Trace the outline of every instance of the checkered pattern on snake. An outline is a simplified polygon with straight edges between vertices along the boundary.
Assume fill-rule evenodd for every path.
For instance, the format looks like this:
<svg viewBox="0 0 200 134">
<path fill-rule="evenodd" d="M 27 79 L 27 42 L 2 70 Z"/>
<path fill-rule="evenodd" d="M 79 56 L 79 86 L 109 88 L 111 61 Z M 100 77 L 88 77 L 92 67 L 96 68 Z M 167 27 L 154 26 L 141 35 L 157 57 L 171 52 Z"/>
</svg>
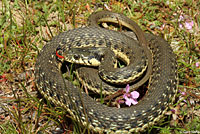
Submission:
<svg viewBox="0 0 200 134">
<path fill-rule="evenodd" d="M 144 97 L 137 105 L 125 108 L 109 107 L 99 103 L 94 100 L 84 92 L 67 80 L 64 80 L 60 71 L 56 55 L 56 50 L 60 43 L 65 39 L 71 35 L 82 30 L 83 31 L 93 34 L 94 31 L 99 29 L 91 30 L 92 27 L 85 27 L 61 33 L 45 45 L 38 55 L 35 67 L 35 72 L 36 84 L 40 93 L 47 99 L 55 104 L 60 106 L 64 108 L 73 116 L 79 121 L 86 125 L 91 129 L 98 132 L 119 133 L 125 133 L 142 131 L 149 126 L 153 125 L 157 121 L 161 118 L 166 111 L 169 104 L 175 99 L 177 80 L 176 76 L 177 72 L 176 57 L 172 50 L 170 46 L 166 41 L 159 37 L 155 36 L 151 34 L 145 34 L 145 38 L 147 39 L 153 58 L 152 74 L 151 74 L 149 82 L 148 91 Z M 77 118 L 78 114 L 81 118 Z"/>
</svg>

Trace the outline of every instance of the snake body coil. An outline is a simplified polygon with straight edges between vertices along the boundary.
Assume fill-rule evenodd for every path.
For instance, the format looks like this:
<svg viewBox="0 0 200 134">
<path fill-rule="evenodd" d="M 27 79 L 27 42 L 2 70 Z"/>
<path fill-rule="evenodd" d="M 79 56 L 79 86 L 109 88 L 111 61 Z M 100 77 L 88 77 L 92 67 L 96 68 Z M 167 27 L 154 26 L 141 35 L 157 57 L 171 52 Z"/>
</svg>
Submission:
<svg viewBox="0 0 200 134">
<path fill-rule="evenodd" d="M 144 130 L 147 127 L 152 125 L 161 118 L 166 111 L 168 106 L 173 100 L 176 93 L 176 86 L 177 82 L 176 77 L 176 57 L 168 43 L 161 38 L 150 34 L 145 34 L 145 37 L 149 45 L 149 47 L 152 53 L 153 61 L 152 68 L 152 73 L 150 77 L 148 91 L 144 97 L 137 105 L 125 108 L 108 107 L 95 101 L 84 92 L 80 91 L 80 89 L 72 84 L 71 82 L 63 79 L 61 72 L 58 66 L 59 63 L 56 56 L 56 50 L 59 48 L 60 44 L 64 44 L 70 37 L 75 36 L 80 33 L 90 35 L 96 35 L 93 33 L 103 31 L 102 28 L 86 27 L 84 28 L 80 28 L 65 32 L 62 33 L 55 37 L 43 47 L 37 58 L 35 69 L 36 84 L 40 93 L 47 99 L 58 105 L 63 107 L 73 116 L 79 121 L 83 122 L 84 125 L 88 125 L 90 129 L 99 132 L 105 132 L 112 133 L 110 132 L 121 133 L 136 132 Z M 71 40 L 70 43 L 76 43 L 76 41 Z M 109 30 L 107 30 L 106 34 L 109 34 Z M 78 118 L 79 115 L 82 118 Z"/>
</svg>

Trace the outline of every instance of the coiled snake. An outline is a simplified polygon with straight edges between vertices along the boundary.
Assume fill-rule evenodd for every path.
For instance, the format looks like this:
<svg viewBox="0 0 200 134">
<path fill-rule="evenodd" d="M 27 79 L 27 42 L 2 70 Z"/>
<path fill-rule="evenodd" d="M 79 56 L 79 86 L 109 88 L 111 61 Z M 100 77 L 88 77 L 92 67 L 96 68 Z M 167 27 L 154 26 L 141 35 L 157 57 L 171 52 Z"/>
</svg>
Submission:
<svg viewBox="0 0 200 134">
<path fill-rule="evenodd" d="M 36 84 L 40 93 L 47 99 L 51 101 L 55 104 L 63 107 L 73 116 L 79 121 L 80 121 L 85 125 L 97 132 L 120 133 L 125 133 L 142 131 L 146 128 L 152 125 L 161 118 L 166 111 L 168 106 L 174 99 L 176 92 L 176 87 L 177 83 L 176 74 L 177 67 L 176 62 L 176 57 L 168 43 L 161 38 L 147 33 L 144 37 L 140 28 L 132 21 L 123 15 L 105 11 L 95 13 L 89 18 L 91 26 L 83 28 L 79 28 L 61 33 L 45 45 L 38 55 L 35 67 Z M 148 65 L 145 77 L 140 79 L 144 82 L 139 82 L 139 84 L 134 87 L 137 87 L 145 82 L 150 77 L 148 88 L 148 93 L 145 94 L 144 99 L 140 100 L 138 104 L 134 106 L 122 108 L 110 107 L 99 103 L 94 100 L 84 92 L 67 80 L 63 79 L 59 65 L 60 63 L 57 52 L 61 50 L 61 54 L 72 47 L 62 47 L 67 45 L 70 46 L 76 45 L 80 43 L 91 44 L 84 41 L 87 39 L 94 39 L 100 37 L 99 35 L 105 35 L 100 39 L 108 43 L 106 41 L 112 39 L 111 43 L 115 41 L 114 39 L 120 40 L 124 38 L 127 42 L 131 38 L 122 33 L 104 29 L 97 26 L 97 21 L 120 22 L 127 27 L 135 32 L 138 38 L 140 45 L 137 45 L 138 47 L 145 46 L 151 50 L 152 59 L 149 60 L 151 56 L 147 56 L 151 52 L 148 50 L 144 50 L 148 59 L 148 63 L 144 62 L 144 65 Z M 86 84 L 89 81 L 85 80 Z M 146 42 L 147 39 L 148 45 Z"/>
</svg>

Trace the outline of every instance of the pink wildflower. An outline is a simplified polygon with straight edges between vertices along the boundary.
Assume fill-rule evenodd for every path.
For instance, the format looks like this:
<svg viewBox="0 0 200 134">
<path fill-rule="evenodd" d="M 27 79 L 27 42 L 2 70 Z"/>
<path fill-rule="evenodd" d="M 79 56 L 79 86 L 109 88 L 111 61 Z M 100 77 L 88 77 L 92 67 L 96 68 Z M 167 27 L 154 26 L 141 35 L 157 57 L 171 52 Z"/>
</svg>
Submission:
<svg viewBox="0 0 200 134">
<path fill-rule="evenodd" d="M 185 23 L 185 27 L 187 30 L 191 30 L 194 24 L 193 21 L 186 21 Z"/>
<path fill-rule="evenodd" d="M 123 96 L 123 97 L 125 100 L 125 104 L 129 106 L 131 106 L 131 104 L 135 105 L 138 103 L 137 100 L 138 96 L 139 98 L 139 93 L 136 91 L 134 91 L 130 93 L 129 92 L 130 88 L 128 83 L 126 87 L 126 92 Z"/>
<path fill-rule="evenodd" d="M 185 28 L 190 31 L 191 31 L 194 25 L 194 23 L 192 19 L 190 19 L 192 18 L 185 15 L 181 15 L 179 18 L 178 23 L 179 21 L 179 28 L 181 29 Z"/>
<path fill-rule="evenodd" d="M 198 69 L 199 65 L 199 62 L 196 62 L 196 66 Z"/>
</svg>

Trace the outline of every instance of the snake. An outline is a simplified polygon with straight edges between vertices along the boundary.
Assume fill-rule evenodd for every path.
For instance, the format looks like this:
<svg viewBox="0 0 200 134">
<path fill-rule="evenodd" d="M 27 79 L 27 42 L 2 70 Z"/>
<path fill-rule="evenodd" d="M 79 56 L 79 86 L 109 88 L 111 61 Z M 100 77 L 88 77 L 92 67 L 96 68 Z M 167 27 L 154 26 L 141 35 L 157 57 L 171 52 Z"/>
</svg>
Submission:
<svg viewBox="0 0 200 134">
<path fill-rule="evenodd" d="M 143 33 L 136 23 L 122 14 L 115 13 L 108 11 L 100 11 L 89 16 L 91 22 L 89 26 L 75 29 L 63 32 L 51 39 L 41 50 L 37 57 L 35 65 L 35 78 L 38 91 L 48 100 L 57 105 L 62 107 L 79 122 L 96 132 L 103 133 L 103 132 L 110 133 L 128 133 L 144 131 L 146 128 L 155 124 L 163 117 L 167 110 L 169 105 L 174 102 L 177 91 L 177 85 L 178 81 L 177 76 L 177 69 L 176 56 L 168 43 L 163 38 L 153 35 L 154 34 Z M 130 107 L 119 108 L 107 106 L 96 101 L 78 87 L 72 84 L 72 82 L 63 78 L 60 68 L 60 61 L 57 52 L 63 44 L 65 45 L 67 41 L 72 44 L 77 42 L 77 40 L 73 40 L 79 35 L 86 35 L 94 38 L 101 32 L 110 38 L 110 34 L 112 35 L 113 31 L 98 27 L 96 22 L 100 20 L 112 22 L 118 20 L 124 25 L 136 33 L 140 46 L 147 46 L 150 51 L 152 59 L 147 61 L 153 67 L 148 67 L 145 76 L 140 80 L 144 80 L 140 84 L 149 79 L 148 90 L 143 99 L 139 100 L 138 104 Z M 124 37 L 129 38 L 121 32 L 113 32 L 120 38 Z M 94 72 L 89 70 L 86 74 Z M 90 81 L 89 85 L 96 80 Z M 66 49 L 66 47 L 61 47 L 62 49 Z M 80 36 L 78 38 L 85 39 Z"/>
</svg>

